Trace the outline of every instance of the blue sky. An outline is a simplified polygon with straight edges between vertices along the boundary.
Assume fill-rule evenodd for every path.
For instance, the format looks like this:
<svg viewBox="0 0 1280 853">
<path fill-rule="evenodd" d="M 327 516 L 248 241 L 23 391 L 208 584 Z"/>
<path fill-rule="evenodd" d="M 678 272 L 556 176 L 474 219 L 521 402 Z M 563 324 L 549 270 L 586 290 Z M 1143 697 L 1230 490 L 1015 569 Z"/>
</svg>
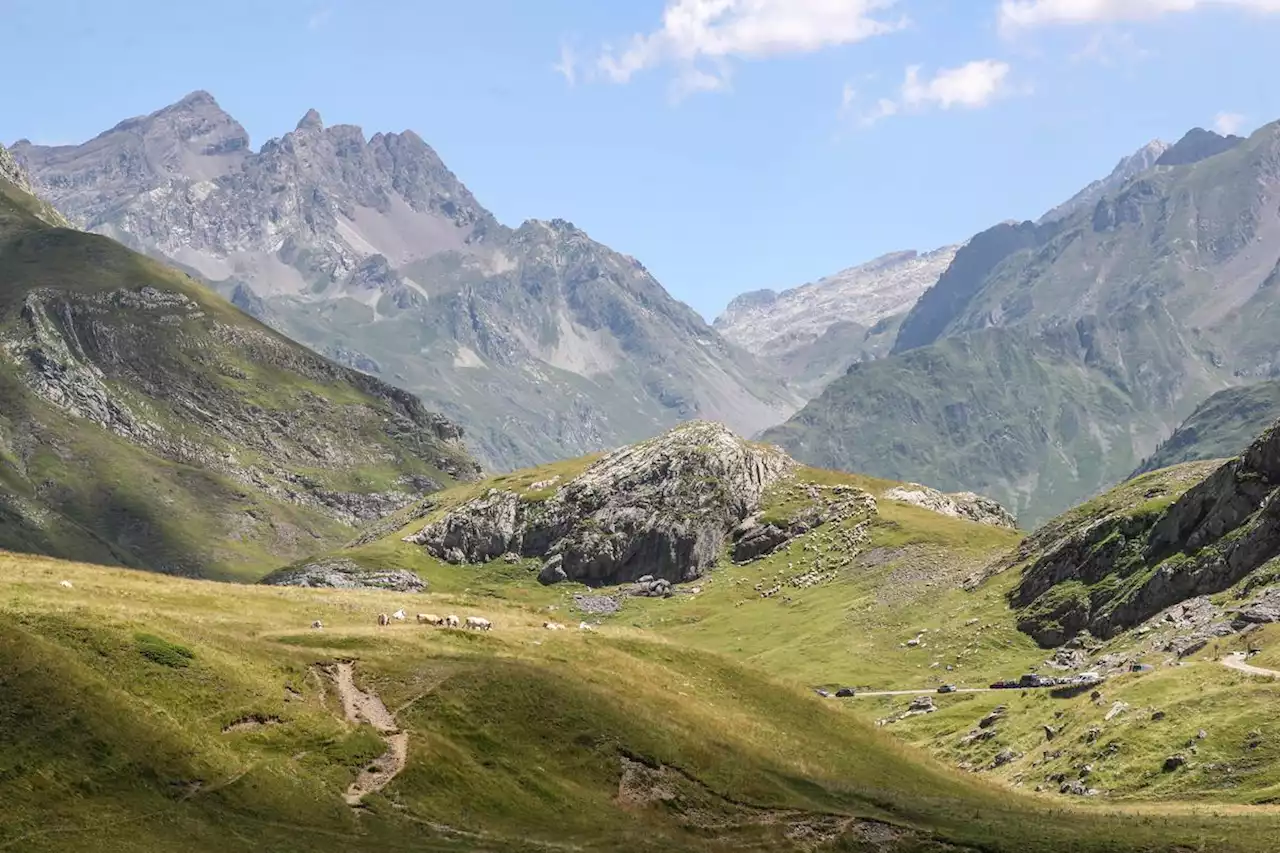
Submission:
<svg viewBox="0 0 1280 853">
<path fill-rule="evenodd" d="M 1280 117 L 1280 0 L 449 0 L 225 0 L 215 5 L 153 0 L 0 0 L 9 69 L 27 69 L 0 89 L 0 141 L 79 142 L 130 116 L 151 112 L 196 89 L 207 89 L 249 130 L 255 146 L 289 130 L 311 106 L 329 123 L 359 123 L 366 131 L 415 129 L 503 222 L 562 217 L 643 263 L 676 295 L 711 318 L 740 291 L 792 286 L 898 248 L 927 249 L 963 239 L 1003 219 L 1035 218 L 1155 136 L 1173 141 L 1193 125 L 1252 129 Z"/>
</svg>

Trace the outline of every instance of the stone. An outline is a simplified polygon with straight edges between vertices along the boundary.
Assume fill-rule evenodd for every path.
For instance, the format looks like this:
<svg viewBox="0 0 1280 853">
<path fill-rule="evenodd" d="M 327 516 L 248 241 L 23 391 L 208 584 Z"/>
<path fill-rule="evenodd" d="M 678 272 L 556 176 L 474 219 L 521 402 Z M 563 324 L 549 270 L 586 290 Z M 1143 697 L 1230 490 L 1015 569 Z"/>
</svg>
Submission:
<svg viewBox="0 0 1280 853">
<path fill-rule="evenodd" d="M 551 556 L 544 564 L 538 574 L 538 581 L 545 585 L 552 585 L 561 582 L 566 581 L 568 577 L 562 566 L 562 559 L 560 555 L 556 554 Z"/>
<path fill-rule="evenodd" d="M 1052 741 L 1057 736 L 1058 730 L 1049 725 L 1046 724 L 1042 726 L 1046 741 Z"/>
<path fill-rule="evenodd" d="M 904 486 L 894 487 L 884 492 L 883 498 L 917 506 L 951 517 L 963 518 L 983 524 L 1016 530 L 1016 518 L 1007 510 L 992 499 L 969 492 L 946 494 L 930 487 L 912 483 Z"/>
<path fill-rule="evenodd" d="M 992 769 L 999 768 L 1015 761 L 1021 757 L 1021 754 L 1011 748 L 1007 747 L 998 752 L 993 759 L 990 765 Z"/>
<path fill-rule="evenodd" d="M 1176 754 L 1168 757 L 1164 760 L 1162 767 L 1164 772 L 1172 772 L 1186 765 L 1187 761 L 1186 757 L 1180 754 Z"/>
<path fill-rule="evenodd" d="M 1121 701 L 1116 701 L 1104 716 L 1104 721 L 1110 721 L 1121 714 L 1128 710 L 1128 704 Z"/>
<path fill-rule="evenodd" d="M 978 724 L 979 728 L 986 729 L 994 726 L 997 722 L 1005 717 L 1007 713 L 1007 706 L 1001 705 L 995 708 L 981 719 Z"/>
</svg>

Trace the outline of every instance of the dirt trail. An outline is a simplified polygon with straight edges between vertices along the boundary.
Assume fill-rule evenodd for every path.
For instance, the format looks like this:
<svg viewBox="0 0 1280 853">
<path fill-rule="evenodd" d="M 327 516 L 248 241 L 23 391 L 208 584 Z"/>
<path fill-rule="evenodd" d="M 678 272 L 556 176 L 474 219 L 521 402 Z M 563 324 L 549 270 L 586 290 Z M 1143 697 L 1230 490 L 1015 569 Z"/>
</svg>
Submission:
<svg viewBox="0 0 1280 853">
<path fill-rule="evenodd" d="M 347 720 L 352 723 L 367 722 L 377 730 L 387 744 L 387 751 L 364 768 L 346 792 L 345 799 L 352 806 L 358 806 L 365 796 L 383 789 L 406 766 L 408 747 L 408 734 L 399 730 L 394 717 L 377 695 L 360 689 L 355 685 L 353 663 L 340 663 L 330 672 L 340 696 Z"/>
<path fill-rule="evenodd" d="M 1280 671 L 1267 669 L 1251 665 L 1246 663 L 1247 655 L 1242 652 L 1235 652 L 1222 659 L 1222 664 L 1227 667 L 1243 673 L 1267 677 L 1280 677 Z"/>
</svg>

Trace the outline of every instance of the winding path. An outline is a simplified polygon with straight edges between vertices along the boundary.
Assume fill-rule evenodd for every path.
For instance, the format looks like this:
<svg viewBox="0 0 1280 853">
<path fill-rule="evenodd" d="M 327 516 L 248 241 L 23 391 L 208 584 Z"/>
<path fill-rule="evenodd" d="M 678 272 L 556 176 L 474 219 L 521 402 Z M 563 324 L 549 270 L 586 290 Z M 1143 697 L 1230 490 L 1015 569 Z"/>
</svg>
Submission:
<svg viewBox="0 0 1280 853">
<path fill-rule="evenodd" d="M 1280 671 L 1262 668 L 1246 663 L 1247 654 L 1243 652 L 1234 652 L 1221 660 L 1222 664 L 1231 669 L 1247 674 L 1266 677 L 1280 677 Z"/>
<path fill-rule="evenodd" d="M 380 734 L 387 745 L 387 751 L 364 768 L 346 792 L 345 799 L 349 805 L 358 806 L 367 795 L 381 790 L 404 769 L 407 761 L 408 733 L 399 730 L 394 717 L 375 693 L 362 691 L 355 684 L 352 663 L 338 663 L 331 674 L 340 696 L 347 720 L 352 723 L 368 722 Z"/>
</svg>

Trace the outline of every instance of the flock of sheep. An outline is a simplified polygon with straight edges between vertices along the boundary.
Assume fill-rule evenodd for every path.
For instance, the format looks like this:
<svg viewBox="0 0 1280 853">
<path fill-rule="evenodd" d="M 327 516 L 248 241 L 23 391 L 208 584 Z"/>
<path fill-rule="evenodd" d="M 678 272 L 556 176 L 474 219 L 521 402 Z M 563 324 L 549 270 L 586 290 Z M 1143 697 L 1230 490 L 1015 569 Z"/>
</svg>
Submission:
<svg viewBox="0 0 1280 853">
<path fill-rule="evenodd" d="M 492 629 L 492 622 L 487 618 L 476 616 L 468 616 L 464 621 L 456 615 L 439 616 L 434 614 L 418 613 L 415 618 L 418 624 L 430 625 L 439 627 L 454 628 L 462 627 L 467 629 L 488 631 Z M 392 614 L 378 613 L 377 622 L 379 626 L 388 626 L 394 621 L 405 621 L 407 616 L 404 610 L 398 610 Z M 548 621 L 543 623 L 543 628 L 550 630 L 565 630 L 567 626 L 561 623 Z M 577 627 L 582 631 L 594 630 L 590 624 L 583 622 Z M 319 619 L 312 623 L 311 627 L 318 630 L 323 628 L 323 624 Z"/>
</svg>

